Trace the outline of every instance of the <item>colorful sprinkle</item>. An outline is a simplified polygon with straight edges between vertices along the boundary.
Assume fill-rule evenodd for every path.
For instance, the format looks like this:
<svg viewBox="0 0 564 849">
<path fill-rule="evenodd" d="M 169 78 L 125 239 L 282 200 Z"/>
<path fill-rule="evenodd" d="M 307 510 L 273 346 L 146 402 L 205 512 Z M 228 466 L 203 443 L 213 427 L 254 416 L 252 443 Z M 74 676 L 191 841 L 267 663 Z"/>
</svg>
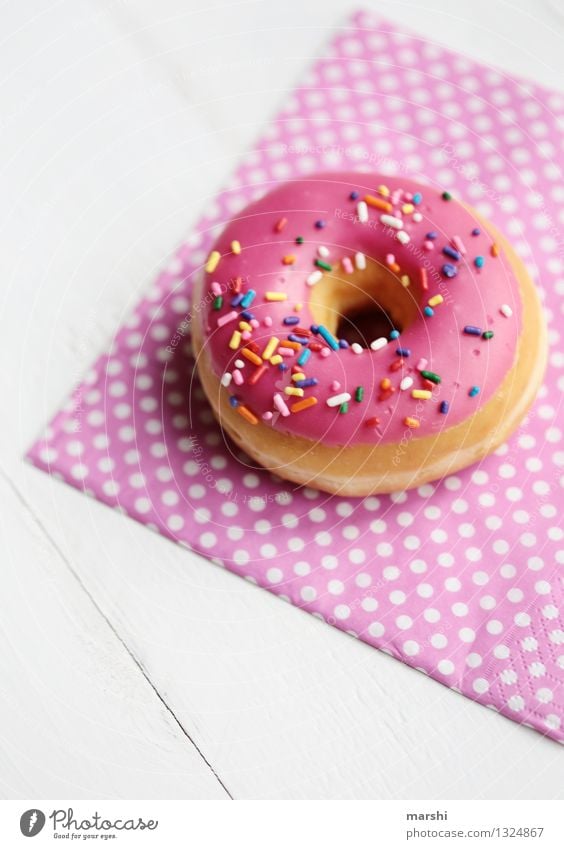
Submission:
<svg viewBox="0 0 564 849">
<path fill-rule="evenodd" d="M 402 275 L 400 279 L 401 284 L 404 288 L 408 288 L 410 285 L 410 279 L 408 275 Z"/>
<path fill-rule="evenodd" d="M 300 320 L 298 316 L 288 316 L 283 319 L 283 324 L 287 326 L 293 326 L 299 324 Z"/>
<path fill-rule="evenodd" d="M 484 265 L 485 261 L 484 257 L 479 255 L 475 257 L 474 261 L 474 265 L 478 268 L 482 268 Z"/>
<path fill-rule="evenodd" d="M 210 253 L 205 266 L 205 271 L 208 273 L 212 273 L 217 267 L 221 258 L 221 254 L 216 250 L 215 250 Z"/>
<path fill-rule="evenodd" d="M 369 218 L 368 213 L 368 209 L 367 205 L 365 201 L 360 201 L 357 205 L 356 212 L 357 210 L 357 215 L 359 222 L 363 223 L 367 222 Z"/>
<path fill-rule="evenodd" d="M 323 275 L 321 271 L 314 271 L 306 278 L 306 282 L 308 286 L 313 286 L 317 283 L 322 279 Z"/>
<path fill-rule="evenodd" d="M 296 386 L 303 388 L 305 388 L 318 385 L 318 380 L 315 378 L 307 378 L 307 379 L 296 381 Z"/>
<path fill-rule="evenodd" d="M 381 420 L 377 417 L 372 417 L 366 420 L 365 421 L 365 425 L 369 427 L 375 427 L 379 425 Z"/>
<path fill-rule="evenodd" d="M 276 409 L 280 412 L 282 416 L 290 416 L 290 411 L 287 406 L 282 396 L 277 392 L 273 397 L 273 403 Z"/>
<path fill-rule="evenodd" d="M 366 270 L 366 258 L 364 254 L 358 251 L 355 255 L 355 265 L 358 270 Z"/>
<path fill-rule="evenodd" d="M 439 294 L 433 296 L 428 300 L 428 304 L 430 307 L 434 307 L 440 305 L 444 300 L 443 296 Z"/>
<path fill-rule="evenodd" d="M 278 345 L 280 341 L 279 338 L 273 336 L 270 338 L 265 347 L 262 354 L 262 360 L 270 360 L 274 354 Z"/>
<path fill-rule="evenodd" d="M 241 301 L 241 306 L 245 309 L 249 307 L 255 299 L 256 295 L 256 290 L 250 289 L 243 297 Z"/>
<path fill-rule="evenodd" d="M 420 422 L 418 418 L 408 416 L 404 418 L 404 423 L 407 427 L 412 428 L 414 429 L 419 427 L 420 426 Z"/>
<path fill-rule="evenodd" d="M 500 308 L 500 312 L 503 316 L 508 318 L 512 316 L 513 312 L 510 306 L 506 304 L 503 304 Z"/>
<path fill-rule="evenodd" d="M 450 263 L 447 263 L 443 265 L 441 270 L 444 276 L 448 278 L 453 278 L 457 275 L 458 271 L 457 267 Z"/>
<path fill-rule="evenodd" d="M 340 405 L 339 412 L 341 414 L 347 414 L 349 409 L 347 401 Z"/>
<path fill-rule="evenodd" d="M 241 246 L 239 241 L 235 240 L 234 239 L 231 243 L 231 250 L 233 254 L 238 255 L 241 253 Z"/>
<path fill-rule="evenodd" d="M 227 372 L 225 373 L 224 373 L 220 381 L 222 386 L 226 388 L 229 386 L 232 381 L 232 374 L 228 372 Z"/>
<path fill-rule="evenodd" d="M 452 243 L 454 246 L 463 257 L 467 252 L 464 244 L 460 236 L 456 235 L 452 237 Z"/>
<path fill-rule="evenodd" d="M 472 386 L 469 391 L 468 394 L 470 397 L 474 397 L 478 395 L 481 389 L 477 386 Z"/>
<path fill-rule="evenodd" d="M 275 228 L 275 232 L 282 232 L 284 229 L 287 223 L 287 218 L 283 217 L 284 218 L 279 219 L 276 224 L 274 230 Z"/>
<path fill-rule="evenodd" d="M 260 357 L 255 353 L 247 347 L 242 348 L 240 353 L 244 357 L 250 362 L 258 366 L 262 365 L 262 361 Z"/>
<path fill-rule="evenodd" d="M 481 233 L 480 229 L 476 227 L 471 231 L 471 235 L 475 237 L 480 235 Z"/>
<path fill-rule="evenodd" d="M 413 378 L 412 378 L 408 376 L 408 377 L 403 378 L 400 383 L 400 390 L 405 391 L 411 388 L 413 384 Z"/>
<path fill-rule="evenodd" d="M 331 272 L 332 268 L 331 264 L 330 264 L 319 258 L 314 259 L 314 263 L 317 267 L 326 271 Z"/>
<path fill-rule="evenodd" d="M 441 196 L 443 200 L 448 201 L 452 200 L 452 196 L 450 192 L 446 191 L 444 191 Z"/>
<path fill-rule="evenodd" d="M 421 370 L 420 374 L 423 378 L 432 382 L 432 383 L 439 384 L 441 383 L 441 377 L 437 374 L 433 372 L 426 370 Z"/>
<path fill-rule="evenodd" d="M 432 397 L 432 393 L 430 390 L 414 389 L 411 394 L 414 399 L 423 400 L 427 400 Z"/>
<path fill-rule="evenodd" d="M 376 197 L 372 195 L 364 195 L 364 201 L 367 205 L 378 209 L 388 213 L 392 211 L 393 207 L 391 203 L 380 198 Z"/>
<path fill-rule="evenodd" d="M 403 230 L 399 230 L 396 235 L 397 240 L 403 245 L 405 245 L 409 243 L 410 242 L 410 238 L 409 234 L 405 231 Z"/>
<path fill-rule="evenodd" d="M 350 274 L 353 273 L 354 269 L 351 259 L 347 256 L 342 258 L 341 262 L 343 269 L 346 274 Z"/>
<path fill-rule="evenodd" d="M 219 310 L 222 308 L 223 304 L 223 298 L 222 296 L 218 296 L 214 299 L 213 304 L 213 309 L 215 310 Z"/>
<path fill-rule="evenodd" d="M 324 220 L 320 219 L 315 221 L 315 225 L 316 229 L 322 229 L 326 227 L 328 223 Z"/>
<path fill-rule="evenodd" d="M 434 311 L 431 306 L 426 306 L 423 311 L 425 316 L 430 317 L 434 316 Z"/>
<path fill-rule="evenodd" d="M 288 297 L 287 293 L 279 292 L 267 291 L 264 296 L 266 301 L 272 302 L 285 301 Z"/>
<path fill-rule="evenodd" d="M 319 325 L 318 330 L 319 334 L 329 346 L 331 348 L 334 350 L 339 350 L 339 345 L 337 341 L 334 337 L 323 325 Z"/>
<path fill-rule="evenodd" d="M 426 239 L 429 240 L 433 241 L 437 239 L 439 234 L 435 231 L 431 231 L 426 234 Z"/>
<path fill-rule="evenodd" d="M 488 340 L 494 337 L 494 332 L 492 331 L 484 331 L 482 334 L 482 338 Z"/>
<path fill-rule="evenodd" d="M 449 410 L 449 405 L 447 401 L 442 401 L 439 406 L 439 410 L 441 414 L 447 414 Z"/>
<path fill-rule="evenodd" d="M 397 348 L 396 350 L 396 354 L 401 357 L 409 357 L 411 354 L 411 349 L 407 348 Z"/>
<path fill-rule="evenodd" d="M 498 257 L 499 255 L 499 249 L 498 245 L 494 243 L 490 248 L 490 252 L 492 257 Z"/>
<path fill-rule="evenodd" d="M 423 291 L 428 291 L 428 281 L 427 272 L 425 268 L 421 266 L 419 269 L 419 274 L 421 287 Z"/>
<path fill-rule="evenodd" d="M 420 192 L 416 192 L 412 197 L 412 201 L 415 205 L 419 205 L 422 201 L 423 198 L 421 193 Z"/>
<path fill-rule="evenodd" d="M 290 265 L 294 264 L 296 260 L 296 256 L 293 254 L 287 254 L 289 255 L 285 255 L 282 259 L 282 263 L 285 265 Z"/>
<path fill-rule="evenodd" d="M 306 347 L 300 354 L 297 360 L 298 366 L 303 366 L 307 363 L 311 356 L 311 351 Z"/>
<path fill-rule="evenodd" d="M 226 324 L 238 318 L 239 314 L 236 311 L 232 311 L 217 319 L 217 327 L 220 328 Z"/>
<path fill-rule="evenodd" d="M 310 396 L 299 401 L 291 405 L 290 409 L 292 413 L 297 413 L 307 409 L 317 404 L 317 398 Z"/>
<path fill-rule="evenodd" d="M 218 281 L 213 281 L 210 286 L 212 294 L 217 297 L 222 295 L 222 290 L 221 286 Z"/>
<path fill-rule="evenodd" d="M 346 392 L 336 395 L 332 396 L 326 399 L 326 403 L 329 407 L 333 408 L 341 405 L 351 400 L 351 395 Z"/>
<path fill-rule="evenodd" d="M 456 261 L 460 261 L 462 255 L 458 251 L 451 247 L 447 245 L 447 246 L 443 247 L 442 251 L 444 255 Z"/>
<path fill-rule="evenodd" d="M 355 391 L 355 400 L 358 402 L 362 402 L 362 401 L 364 397 L 364 389 L 362 386 L 358 386 Z"/>
<path fill-rule="evenodd" d="M 284 390 L 285 394 L 289 396 L 302 397 L 304 396 L 304 390 L 301 388 L 293 386 L 287 386 Z"/>
<path fill-rule="evenodd" d="M 475 336 L 481 336 L 482 332 L 481 328 L 474 326 L 470 325 L 466 325 L 463 329 L 464 334 Z"/>
<path fill-rule="evenodd" d="M 380 221 L 383 225 L 397 230 L 401 230 L 403 226 L 403 221 L 399 218 L 388 214 L 384 214 L 380 216 Z"/>
</svg>

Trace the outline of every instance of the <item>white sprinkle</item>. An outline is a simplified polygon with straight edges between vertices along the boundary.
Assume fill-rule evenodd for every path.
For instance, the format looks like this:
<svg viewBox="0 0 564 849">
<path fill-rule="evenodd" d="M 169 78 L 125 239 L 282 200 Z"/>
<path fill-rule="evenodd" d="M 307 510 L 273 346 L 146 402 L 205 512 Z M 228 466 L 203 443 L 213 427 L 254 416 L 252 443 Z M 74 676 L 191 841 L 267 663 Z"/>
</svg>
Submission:
<svg viewBox="0 0 564 849">
<path fill-rule="evenodd" d="M 290 416 L 290 411 L 281 395 L 277 392 L 273 397 L 273 401 L 274 405 L 279 412 L 284 416 Z"/>
<path fill-rule="evenodd" d="M 394 229 L 401 230 L 403 226 L 403 222 L 402 219 L 396 217 L 388 214 L 384 214 L 380 216 L 380 222 L 386 226 L 390 227 Z"/>
<path fill-rule="evenodd" d="M 245 366 L 245 362 L 243 360 L 239 359 L 237 359 L 234 364 L 236 368 L 240 369 L 244 367 Z"/>
<path fill-rule="evenodd" d="M 409 377 L 406 377 L 401 380 L 400 385 L 400 389 L 402 390 L 406 390 L 410 388 L 413 384 L 413 378 Z"/>
<path fill-rule="evenodd" d="M 329 250 L 326 246 L 322 245 L 317 248 L 318 255 L 322 258 L 328 258 L 330 254 Z"/>
<path fill-rule="evenodd" d="M 409 243 L 410 242 L 410 238 L 409 234 L 405 231 L 404 230 L 400 230 L 397 234 L 397 239 L 401 244 L 405 245 Z"/>
<path fill-rule="evenodd" d="M 227 387 L 229 386 L 232 380 L 232 374 L 228 372 L 227 372 L 222 375 L 221 382 L 222 386 Z"/>
<path fill-rule="evenodd" d="M 357 205 L 357 215 L 361 223 L 366 223 L 368 220 L 368 209 L 367 205 L 364 201 L 360 201 Z"/>
<path fill-rule="evenodd" d="M 361 345 L 355 342 L 351 346 L 352 351 L 356 354 L 362 354 L 364 349 Z"/>
<path fill-rule="evenodd" d="M 508 317 L 508 318 L 512 316 L 513 312 L 510 306 L 506 304 L 503 304 L 500 308 L 500 313 L 506 317 Z"/>
<path fill-rule="evenodd" d="M 330 397 L 325 401 L 329 407 L 336 407 L 351 400 L 351 395 L 346 392 Z"/>
<path fill-rule="evenodd" d="M 308 286 L 313 286 L 321 280 L 323 275 L 321 271 L 314 271 L 307 277 L 306 282 Z"/>
<path fill-rule="evenodd" d="M 358 251 L 355 255 L 355 263 L 357 270 L 366 270 L 366 259 L 364 254 Z"/>
<path fill-rule="evenodd" d="M 384 337 L 380 337 L 372 342 L 370 345 L 370 348 L 375 351 L 379 350 L 385 347 L 388 343 L 388 339 Z"/>
<path fill-rule="evenodd" d="M 452 243 L 455 249 L 459 251 L 460 254 L 464 256 L 467 252 L 464 244 L 459 236 L 455 235 L 452 239 Z"/>
<path fill-rule="evenodd" d="M 415 212 L 412 216 L 412 218 L 413 222 L 418 223 L 422 222 L 423 217 L 421 213 L 417 212 Z"/>
</svg>

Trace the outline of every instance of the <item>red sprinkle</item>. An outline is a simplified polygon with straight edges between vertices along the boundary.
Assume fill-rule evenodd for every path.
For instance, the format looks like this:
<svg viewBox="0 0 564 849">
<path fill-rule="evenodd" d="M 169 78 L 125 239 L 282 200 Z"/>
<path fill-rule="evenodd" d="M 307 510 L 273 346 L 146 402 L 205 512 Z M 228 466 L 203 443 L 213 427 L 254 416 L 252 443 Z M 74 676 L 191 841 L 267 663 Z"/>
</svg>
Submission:
<svg viewBox="0 0 564 849">
<path fill-rule="evenodd" d="M 287 218 L 282 217 L 276 224 L 275 227 L 275 232 L 281 232 L 285 227 L 287 223 Z"/>
<path fill-rule="evenodd" d="M 238 276 L 232 282 L 232 289 L 235 294 L 237 294 L 241 292 L 242 284 L 243 283 L 242 278 Z"/>
<path fill-rule="evenodd" d="M 391 363 L 389 370 L 393 372 L 394 372 L 402 368 L 405 362 L 404 359 L 400 358 Z"/>
<path fill-rule="evenodd" d="M 378 401 L 384 401 L 388 400 L 395 391 L 395 387 L 391 387 L 381 392 L 380 393 L 378 397 Z"/>
<path fill-rule="evenodd" d="M 374 427 L 380 424 L 380 419 L 377 417 L 371 417 L 365 421 L 365 425 L 369 427 Z"/>
<path fill-rule="evenodd" d="M 248 384 L 254 385 L 263 375 L 267 369 L 267 365 L 262 365 L 257 367 L 251 375 L 248 380 Z"/>
<path fill-rule="evenodd" d="M 316 342 L 312 342 L 309 346 L 310 349 L 315 352 L 319 352 L 322 348 L 323 347 L 320 343 Z"/>
</svg>

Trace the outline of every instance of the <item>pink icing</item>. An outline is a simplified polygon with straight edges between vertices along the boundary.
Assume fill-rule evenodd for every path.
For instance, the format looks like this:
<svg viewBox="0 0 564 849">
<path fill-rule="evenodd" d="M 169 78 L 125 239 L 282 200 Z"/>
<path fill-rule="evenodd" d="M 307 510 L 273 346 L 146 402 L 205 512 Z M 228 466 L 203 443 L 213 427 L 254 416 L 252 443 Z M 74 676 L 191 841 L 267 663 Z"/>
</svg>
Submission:
<svg viewBox="0 0 564 849">
<path fill-rule="evenodd" d="M 326 283 L 323 278 L 312 288 L 305 281 L 317 267 L 319 245 L 327 246 L 333 273 L 346 278 L 342 258 L 360 252 L 385 266 L 391 253 L 400 269 L 398 276 L 407 275 L 415 286 L 424 265 L 429 289 L 421 293 L 419 315 L 413 323 L 381 350 L 364 349 L 359 355 L 349 347 L 331 351 L 320 335 L 313 334 L 308 341 L 323 344 L 300 370 L 318 384 L 304 389 L 304 398 L 315 396 L 318 404 L 302 411 L 282 416 L 272 399 L 280 394 L 289 408 L 301 398 L 286 395 L 283 388 L 295 385 L 290 376 L 299 353 L 283 357 L 286 372 L 271 364 L 254 385 L 248 382 L 257 366 L 247 360 L 242 371 L 244 382 L 226 390 L 271 428 L 330 444 L 398 442 L 406 435 L 406 417 L 419 423 L 412 437 L 426 436 L 463 421 L 477 411 L 497 390 L 514 361 L 521 322 L 521 306 L 517 280 L 501 248 L 498 256 L 492 256 L 492 240 L 468 210 L 454 199 L 444 199 L 441 191 L 405 179 L 350 173 L 338 173 L 313 176 L 285 183 L 252 204 L 229 223 L 213 247 L 222 257 L 213 272 L 205 275 L 203 312 L 206 335 L 205 343 L 217 377 L 234 370 L 238 352 L 228 347 L 234 330 L 238 330 L 239 318 L 222 324 L 222 318 L 232 311 L 243 312 L 244 306 L 233 307 L 230 281 L 242 277 L 241 294 L 253 289 L 257 294 L 248 309 L 261 324 L 241 335 L 257 344 L 259 357 L 272 335 L 286 341 L 295 328 L 283 324 L 285 316 L 299 316 L 299 327 L 309 329 L 315 320 L 307 304 L 313 292 Z M 369 205 L 367 223 L 360 223 L 356 207 L 366 194 L 382 198 L 376 187 L 386 184 L 395 207 L 390 214 Z M 326 403 L 336 387 L 352 396 L 346 414 Z M 402 218 L 401 231 L 410 236 L 407 245 L 398 241 L 398 230 L 380 222 L 382 214 Z M 426 369 L 441 376 L 441 384 L 433 386 L 422 378 L 417 366 L 426 359 Z M 457 236 L 466 252 L 457 260 L 443 254 L 443 247 L 453 248 Z M 429 299 L 440 293 L 444 299 L 429 318 L 423 311 Z M 490 340 L 464 333 L 467 324 L 495 334 Z M 396 391 L 381 401 L 380 380 L 387 377 Z M 287 292 L 287 301 L 266 302 L 265 292 Z M 433 388 L 431 400 L 413 399 L 412 390 Z M 218 280 L 224 293 L 221 310 L 212 307 Z M 402 367 L 394 371 L 389 367 L 398 360 L 397 348 L 409 350 Z M 421 196 L 412 213 L 402 213 L 403 204 Z M 452 280 L 441 271 L 446 263 L 458 268 Z M 230 246 L 235 239 L 243 246 L 240 255 L 232 254 Z M 405 377 L 414 379 L 408 391 L 399 388 Z M 512 308 L 509 318 L 499 312 L 504 303 Z M 354 400 L 359 385 L 365 390 L 362 401 Z M 449 404 L 448 414 L 439 410 L 443 400 Z M 289 254 L 296 257 L 292 265 L 282 262 Z M 484 257 L 483 268 L 476 267 L 475 258 Z M 429 241 L 427 233 L 436 232 L 438 238 Z M 479 394 L 469 395 L 471 387 L 479 387 Z"/>
</svg>

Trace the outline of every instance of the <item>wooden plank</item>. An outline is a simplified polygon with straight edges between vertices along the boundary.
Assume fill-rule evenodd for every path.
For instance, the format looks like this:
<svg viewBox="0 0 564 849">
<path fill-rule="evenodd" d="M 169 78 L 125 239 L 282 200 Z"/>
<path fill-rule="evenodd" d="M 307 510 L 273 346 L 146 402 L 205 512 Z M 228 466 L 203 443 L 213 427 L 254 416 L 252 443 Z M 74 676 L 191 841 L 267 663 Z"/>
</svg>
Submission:
<svg viewBox="0 0 564 849">
<path fill-rule="evenodd" d="M 0 486 L 3 579 L 0 624 L 0 654 L 2 658 L 0 682 L 2 729 L 0 736 L 0 792 L 3 798 L 228 798 L 228 794 L 177 719 L 161 699 L 147 675 L 69 569 L 54 544 L 14 490 L 2 476 Z"/>
</svg>

